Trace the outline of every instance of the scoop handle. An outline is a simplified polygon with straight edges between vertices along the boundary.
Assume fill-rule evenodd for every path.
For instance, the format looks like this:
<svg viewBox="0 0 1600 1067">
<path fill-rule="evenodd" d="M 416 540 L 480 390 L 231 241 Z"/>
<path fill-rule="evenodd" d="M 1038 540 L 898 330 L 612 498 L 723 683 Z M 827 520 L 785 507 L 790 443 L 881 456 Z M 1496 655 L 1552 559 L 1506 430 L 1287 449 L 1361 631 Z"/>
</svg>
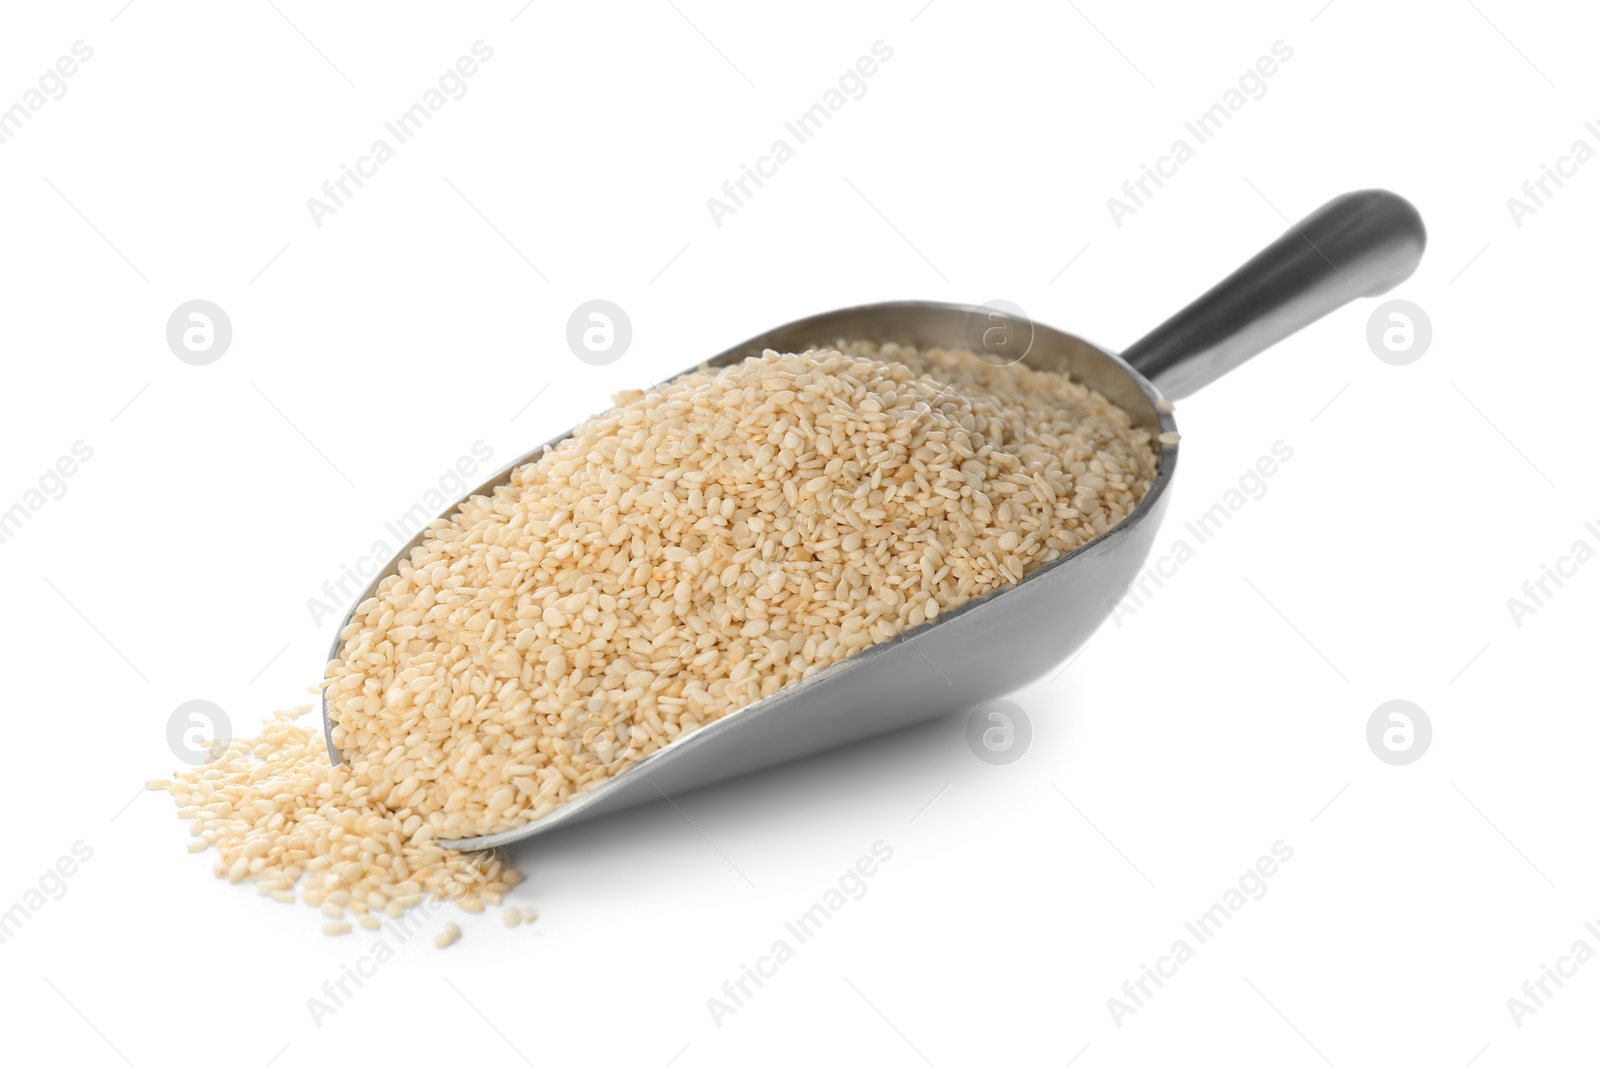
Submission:
<svg viewBox="0 0 1600 1067">
<path fill-rule="evenodd" d="M 1411 275 L 1419 263 L 1427 239 L 1420 213 L 1404 198 L 1384 190 L 1363 190 L 1340 195 L 1312 213 L 1230 275 L 1122 353 L 1122 357 L 1172 399 L 1188 396 L 1272 345 L 1355 298 L 1382 294 Z"/>
</svg>

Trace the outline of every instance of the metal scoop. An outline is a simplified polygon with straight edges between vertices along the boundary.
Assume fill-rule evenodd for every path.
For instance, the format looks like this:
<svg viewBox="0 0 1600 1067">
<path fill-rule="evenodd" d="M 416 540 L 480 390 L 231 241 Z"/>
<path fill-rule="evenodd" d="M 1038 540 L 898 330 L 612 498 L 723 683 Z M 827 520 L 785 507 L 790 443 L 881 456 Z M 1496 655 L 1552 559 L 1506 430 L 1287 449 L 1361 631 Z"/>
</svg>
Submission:
<svg viewBox="0 0 1600 1067">
<path fill-rule="evenodd" d="M 1107 618 L 1126 583 L 1143 567 L 1165 510 L 1179 449 L 1163 442 L 1150 490 L 1131 514 L 1094 541 L 1025 575 L 1019 582 L 986 594 L 751 703 L 659 749 L 536 820 L 491 835 L 440 844 L 467 850 L 496 846 L 965 709 L 1024 686 L 1079 649 Z M 1066 373 L 1110 399 L 1155 436 L 1176 431 L 1167 399 L 1187 396 L 1285 337 L 1357 297 L 1382 294 L 1412 274 L 1425 247 L 1422 218 L 1407 200 L 1373 189 L 1341 195 L 1302 221 L 1236 271 L 1119 356 L 1072 335 L 1023 320 L 998 322 L 1005 329 L 1032 330 L 1022 364 Z M 743 342 L 709 361 L 711 367 L 727 366 L 770 349 L 792 353 L 843 339 L 998 351 L 971 339 L 996 322 L 994 308 L 922 302 L 892 302 L 842 309 L 798 320 Z M 564 433 L 515 461 L 467 496 L 487 494 L 517 468 L 569 435 Z M 356 601 L 365 601 L 425 534 L 410 542 Z M 594 748 L 595 759 L 612 763 L 625 753 Z M 323 717 L 333 758 L 331 727 L 324 691 Z M 337 657 L 342 643 L 336 636 L 329 659 Z"/>
</svg>

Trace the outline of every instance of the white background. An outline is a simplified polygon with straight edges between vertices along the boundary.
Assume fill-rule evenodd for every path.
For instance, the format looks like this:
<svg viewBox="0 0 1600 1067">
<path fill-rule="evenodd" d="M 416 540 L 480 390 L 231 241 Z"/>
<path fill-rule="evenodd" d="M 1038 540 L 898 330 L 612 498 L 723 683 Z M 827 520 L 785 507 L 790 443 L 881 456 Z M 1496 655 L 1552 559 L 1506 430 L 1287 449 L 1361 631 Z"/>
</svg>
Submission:
<svg viewBox="0 0 1600 1067">
<path fill-rule="evenodd" d="M 104 0 L 4 12 L 0 106 L 12 105 L 79 39 L 95 54 L 1 150 L 4 395 L 0 509 L 12 506 L 80 439 L 94 456 L 4 545 L 8 826 L 0 909 L 14 905 L 77 840 L 94 855 L 0 952 L 8 1045 L 81 1063 L 321 1063 L 356 1056 L 425 1062 L 792 1063 L 1570 1063 L 1593 1054 L 1600 961 L 1586 965 L 1518 1028 L 1505 1002 L 1600 922 L 1593 657 L 1600 562 L 1586 566 L 1518 628 L 1505 603 L 1600 520 L 1587 411 L 1599 381 L 1592 323 L 1600 162 L 1585 167 L 1518 228 L 1505 201 L 1583 137 L 1596 149 L 1595 15 L 1578 4 L 1352 0 L 1204 4 L 726 3 L 339 5 Z M 335 623 L 313 624 L 306 604 L 479 439 L 501 464 L 609 402 L 775 324 L 839 305 L 895 298 L 1016 301 L 1037 319 L 1120 349 L 1330 197 L 1370 185 L 1402 192 L 1423 212 L 1431 241 L 1420 271 L 1393 294 L 1427 310 L 1434 342 L 1411 366 L 1380 363 L 1364 340 L 1371 302 L 1346 307 L 1178 406 L 1184 454 L 1159 552 L 1279 440 L 1294 459 L 1140 611 L 1104 628 L 1063 674 L 1012 694 L 1034 723 L 1033 747 L 1013 766 L 980 763 L 956 719 L 559 834 L 514 850 L 542 919 L 507 932 L 496 915 L 439 917 L 319 1028 L 305 1002 L 370 948 L 372 934 L 325 938 L 319 915 L 213 879 L 166 796 L 137 790 L 173 767 L 164 724 L 181 701 L 215 700 L 246 733 L 263 714 L 309 700 Z M 895 850 L 868 888 L 719 1028 L 706 1004 L 879 839 Z M 305 204 L 481 38 L 494 58 L 339 211 L 315 227 Z M 720 229 L 704 203 L 881 39 L 894 57 Z M 1295 854 L 1213 941 L 1119 1028 L 1106 1004 L 1281 839 Z M 1281 39 L 1294 57 L 1120 229 L 1105 204 Z M 231 348 L 209 367 L 180 363 L 164 343 L 168 314 L 196 297 L 222 305 L 235 330 Z M 566 317 L 592 297 L 624 306 L 635 334 L 624 359 L 594 368 L 567 351 Z M 1395 697 L 1425 708 L 1435 739 L 1418 763 L 1394 768 L 1367 750 L 1367 717 Z M 428 943 L 447 917 L 466 930 L 448 953 Z"/>
</svg>

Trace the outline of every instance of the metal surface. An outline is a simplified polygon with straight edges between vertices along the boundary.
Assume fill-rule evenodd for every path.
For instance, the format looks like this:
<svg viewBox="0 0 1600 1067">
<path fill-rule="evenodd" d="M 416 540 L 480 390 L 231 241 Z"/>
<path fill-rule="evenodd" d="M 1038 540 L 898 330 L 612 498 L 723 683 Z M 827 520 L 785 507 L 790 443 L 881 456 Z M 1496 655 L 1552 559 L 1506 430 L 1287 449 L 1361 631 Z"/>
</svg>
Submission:
<svg viewBox="0 0 1600 1067">
<path fill-rule="evenodd" d="M 496 846 L 965 709 L 1029 683 L 1075 652 L 1109 616 L 1126 583 L 1142 568 L 1156 534 L 1177 460 L 1176 444 L 1161 447 L 1150 491 L 1127 518 L 1087 545 L 1030 572 L 1020 582 L 977 598 L 728 714 L 648 755 L 543 817 L 491 836 L 443 843 L 466 850 Z M 1346 195 L 1330 203 L 1120 358 L 1072 335 L 1035 323 L 1033 342 L 1022 362 L 1034 368 L 1063 371 L 1115 402 L 1155 435 L 1176 429 L 1156 386 L 1137 366 L 1182 396 L 1355 296 L 1385 290 L 1412 272 L 1425 243 L 1420 220 L 1409 204 L 1390 193 L 1371 191 Z M 843 309 L 792 322 L 727 350 L 708 364 L 723 367 L 770 348 L 788 352 L 847 338 L 966 348 L 972 318 L 988 314 L 975 306 L 896 301 Z M 567 436 L 565 432 L 507 466 L 467 496 L 485 494 L 516 468 Z M 420 532 L 356 600 L 363 601 L 425 535 Z M 323 715 L 332 757 L 331 727 L 324 695 Z M 1267 273 L 1287 272 L 1289 281 L 1276 285 Z M 1327 240 L 1332 250 L 1311 244 L 1312 232 Z M 336 635 L 330 660 L 343 644 Z"/>
<path fill-rule="evenodd" d="M 1187 396 L 1274 344 L 1353 299 L 1384 293 L 1413 273 L 1427 240 L 1421 217 L 1408 201 L 1383 191 L 1350 192 L 1331 201 L 1300 222 L 1232 274 L 1122 353 L 1124 359 L 1172 399 Z"/>
</svg>

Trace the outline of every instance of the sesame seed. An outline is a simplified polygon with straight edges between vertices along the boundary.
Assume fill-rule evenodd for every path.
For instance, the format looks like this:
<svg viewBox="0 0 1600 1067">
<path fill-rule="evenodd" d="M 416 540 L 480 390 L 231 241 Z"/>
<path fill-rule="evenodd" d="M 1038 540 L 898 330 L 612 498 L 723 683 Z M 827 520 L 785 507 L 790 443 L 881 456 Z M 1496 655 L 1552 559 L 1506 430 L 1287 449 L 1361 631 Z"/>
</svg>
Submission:
<svg viewBox="0 0 1600 1067">
<path fill-rule="evenodd" d="M 492 834 L 537 819 L 674 740 L 804 676 L 992 590 L 1087 542 L 1128 515 L 1147 492 L 1157 462 L 1151 435 L 1107 399 L 1064 375 L 1021 366 L 993 367 L 970 352 L 843 342 L 797 354 L 770 352 L 721 369 L 704 368 L 618 402 L 435 526 L 349 620 L 324 678 L 334 740 L 377 805 L 409 811 L 440 840 Z"/>
<path fill-rule="evenodd" d="M 258 735 L 215 746 L 207 762 L 145 785 L 170 792 L 200 851 L 215 847 L 217 875 L 322 910 L 328 934 L 348 932 L 347 914 L 368 929 L 427 900 L 452 900 L 469 913 L 497 905 L 522 878 L 498 849 L 463 854 L 437 842 L 497 833 L 543 817 L 643 758 L 746 705 L 1071 553 L 1128 516 L 1150 490 L 1158 442 L 1125 411 L 1069 376 L 1019 365 L 997 368 L 966 351 L 842 341 L 834 347 L 763 355 L 721 368 L 702 367 L 656 389 L 619 393 L 613 406 L 435 523 L 350 617 L 322 683 L 334 744 L 347 762 L 333 766 L 320 723 L 302 721 L 310 706 L 268 715 Z M 534 922 L 536 909 L 505 909 L 507 926 Z M 445 948 L 461 935 L 450 923 L 434 942 Z"/>
</svg>

